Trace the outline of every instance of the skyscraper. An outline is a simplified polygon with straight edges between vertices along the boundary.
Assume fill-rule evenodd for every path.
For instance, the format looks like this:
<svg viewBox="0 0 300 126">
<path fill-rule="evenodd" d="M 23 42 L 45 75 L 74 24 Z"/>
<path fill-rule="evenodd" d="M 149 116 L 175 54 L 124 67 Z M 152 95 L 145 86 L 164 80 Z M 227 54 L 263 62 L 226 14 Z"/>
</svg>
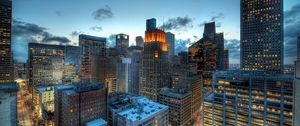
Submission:
<svg viewBox="0 0 300 126">
<path fill-rule="evenodd" d="M 150 18 L 152 19 L 147 19 L 146 22 L 146 31 L 156 29 L 156 19 L 154 18 Z"/>
<path fill-rule="evenodd" d="M 240 29 L 241 39 L 241 68 L 244 70 L 266 70 L 269 72 L 281 72 L 283 67 L 283 60 L 284 62 L 283 55 L 284 51 L 283 50 L 283 0 L 261 0 L 257 1 L 249 0 L 241 0 L 240 6 L 241 10 L 240 15 L 241 25 Z"/>
<path fill-rule="evenodd" d="M 17 93 L 19 89 L 19 87 L 14 81 L 13 62 L 13 58 L 11 50 L 11 33 L 12 11 L 12 1 L 10 0 L 0 0 L 0 109 L 0 125 L 15 126 L 17 125 Z"/>
<path fill-rule="evenodd" d="M 11 0 L 1 0 L 0 3 L 0 51 L 1 49 L 0 58 L 0 83 L 9 83 L 13 81 L 13 59 L 11 49 L 11 32 L 12 14 L 12 4 Z"/>
<path fill-rule="evenodd" d="M 169 53 L 168 51 L 169 60 L 173 59 L 172 58 L 175 54 L 175 35 L 173 33 L 169 32 L 167 32 L 166 35 L 166 40 L 168 47 L 168 49 Z"/>
<path fill-rule="evenodd" d="M 168 50 L 166 40 L 166 36 L 164 31 L 157 29 L 153 25 L 156 24 L 155 19 L 151 19 L 149 20 L 151 21 L 147 20 L 147 29 L 148 28 L 145 32 L 145 37 L 144 50 L 142 53 L 142 73 L 140 90 L 140 94 L 154 101 L 157 101 L 158 93 L 159 93 L 159 89 L 165 86 L 169 86 L 170 85 L 169 81 L 170 79 L 169 75 L 168 60 Z M 149 24 L 148 24 L 150 21 L 151 25 Z"/>
<path fill-rule="evenodd" d="M 294 93 L 293 97 L 294 101 L 293 112 L 293 126 L 295 126 L 300 125 L 300 119 L 299 121 L 300 115 L 300 60 L 296 60 L 298 61 L 295 61 L 295 71 L 294 82 L 294 86 L 293 93 Z"/>
<path fill-rule="evenodd" d="M 297 60 L 300 60 L 300 34 L 297 39 L 298 39 L 297 46 Z"/>
<path fill-rule="evenodd" d="M 116 77 L 117 79 L 117 91 L 120 92 L 128 92 L 129 88 L 130 88 L 129 85 L 129 71 L 130 71 L 129 67 L 131 63 L 131 59 L 129 58 L 119 58 L 117 65 L 117 69 L 116 67 L 117 73 Z"/>
<path fill-rule="evenodd" d="M 93 36 L 81 34 L 80 36 L 79 34 L 80 55 L 81 57 L 81 66 L 80 77 L 83 78 L 90 78 L 92 83 L 98 82 L 101 83 L 105 83 L 105 72 L 106 74 L 105 67 L 106 47 L 106 38 L 104 38 Z"/>
<path fill-rule="evenodd" d="M 142 36 L 137 36 L 135 40 L 136 42 L 136 46 L 143 47 L 144 47 L 144 41 Z"/>
<path fill-rule="evenodd" d="M 216 33 L 215 26 L 215 22 L 210 22 L 212 23 L 206 23 L 204 29 L 203 38 L 202 38 L 198 41 L 189 47 L 189 61 L 192 63 L 196 63 L 197 65 L 197 70 L 198 74 L 203 76 L 204 86 L 205 87 L 211 87 L 212 79 L 212 73 L 217 70 L 224 70 L 224 65 L 226 61 L 224 63 L 224 40 L 223 33 Z"/>
<path fill-rule="evenodd" d="M 126 54 L 126 50 L 129 46 L 129 35 L 123 34 L 117 34 L 116 37 L 116 48 L 120 55 L 126 55 L 125 52 Z"/>
</svg>

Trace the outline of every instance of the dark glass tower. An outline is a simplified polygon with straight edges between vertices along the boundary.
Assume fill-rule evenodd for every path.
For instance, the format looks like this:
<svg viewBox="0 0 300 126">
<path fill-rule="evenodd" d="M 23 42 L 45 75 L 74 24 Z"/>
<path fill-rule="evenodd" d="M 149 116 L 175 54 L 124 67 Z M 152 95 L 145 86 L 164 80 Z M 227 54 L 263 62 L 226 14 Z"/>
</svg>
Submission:
<svg viewBox="0 0 300 126">
<path fill-rule="evenodd" d="M 241 66 L 243 70 L 264 70 L 277 73 L 281 72 L 283 65 L 283 0 L 241 0 L 241 20 L 240 18 L 241 24 Z"/>
</svg>

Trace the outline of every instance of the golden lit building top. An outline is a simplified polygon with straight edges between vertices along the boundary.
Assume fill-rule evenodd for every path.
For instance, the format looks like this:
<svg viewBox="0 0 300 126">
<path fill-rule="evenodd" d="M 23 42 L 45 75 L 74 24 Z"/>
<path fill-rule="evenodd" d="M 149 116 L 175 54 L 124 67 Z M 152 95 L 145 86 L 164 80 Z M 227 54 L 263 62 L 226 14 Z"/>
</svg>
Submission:
<svg viewBox="0 0 300 126">
<path fill-rule="evenodd" d="M 155 42 L 159 42 L 162 43 L 162 50 L 164 51 L 168 51 L 167 46 L 166 40 L 166 36 L 165 32 L 159 29 L 152 29 L 154 30 L 149 30 L 145 32 L 145 43 Z"/>
</svg>

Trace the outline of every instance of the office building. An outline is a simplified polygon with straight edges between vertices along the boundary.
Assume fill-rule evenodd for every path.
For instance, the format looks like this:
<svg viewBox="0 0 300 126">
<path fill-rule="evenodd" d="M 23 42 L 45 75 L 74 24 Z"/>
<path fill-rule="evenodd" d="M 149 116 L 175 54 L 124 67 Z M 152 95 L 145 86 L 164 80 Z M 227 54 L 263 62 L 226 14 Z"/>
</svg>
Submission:
<svg viewBox="0 0 300 126">
<path fill-rule="evenodd" d="M 111 104 L 110 105 L 113 125 L 132 126 L 146 126 L 151 125 L 164 126 L 168 126 L 169 122 L 168 120 L 169 116 L 168 110 L 168 106 L 163 105 L 152 101 L 144 97 L 140 96 L 129 96 L 129 98 L 125 99 L 117 99 Z"/>
<path fill-rule="evenodd" d="M 158 93 L 159 93 L 159 89 L 166 86 L 170 86 L 170 82 L 168 57 L 168 51 L 165 32 L 155 28 L 157 27 L 153 25 L 156 24 L 155 19 L 151 19 L 147 20 L 147 29 L 145 32 L 145 37 L 144 50 L 142 53 L 142 74 L 141 79 L 140 94 L 153 101 L 157 101 Z"/>
<path fill-rule="evenodd" d="M 223 62 L 223 70 L 228 70 L 229 68 L 229 50 L 225 48 L 224 50 L 223 59 L 224 57 Z"/>
<path fill-rule="evenodd" d="M 224 40 L 223 33 L 216 33 L 215 26 L 215 22 L 210 22 L 212 23 L 206 23 L 204 27 L 204 29 L 203 38 L 202 38 L 198 41 L 189 47 L 189 62 L 191 63 L 195 63 L 197 64 L 197 68 L 198 74 L 203 76 L 204 86 L 204 87 L 211 88 L 212 79 L 212 75 L 214 71 L 219 70 L 225 70 L 224 65 L 229 61 L 227 60 L 224 61 Z M 225 54 L 225 56 L 228 55 L 229 54 Z"/>
<path fill-rule="evenodd" d="M 182 126 L 191 125 L 192 116 L 191 109 L 192 97 L 192 93 L 190 90 L 184 89 L 163 88 L 161 88 L 161 89 L 159 95 L 158 102 L 165 105 L 169 107 L 169 124 L 173 126 Z"/>
<path fill-rule="evenodd" d="M 29 86 L 31 87 L 32 91 L 34 87 L 39 86 L 47 86 L 57 84 L 63 79 L 64 59 L 64 53 L 65 47 L 63 46 L 57 45 L 53 45 L 34 43 L 29 43 L 28 47 L 29 55 L 28 59 L 29 71 Z"/>
<path fill-rule="evenodd" d="M 131 59 L 131 63 L 129 65 L 129 75 L 128 92 L 132 93 L 139 94 L 140 85 L 141 65 L 141 57 L 143 49 L 142 47 L 136 46 L 131 46 L 130 48 L 129 46 L 127 57 Z"/>
<path fill-rule="evenodd" d="M 116 37 L 116 48 L 119 54 L 120 55 L 124 55 L 122 56 L 126 55 L 126 51 L 129 46 L 129 35 L 123 34 L 117 34 Z"/>
<path fill-rule="evenodd" d="M 10 0 L 0 0 L 0 24 L 0 51 L 1 49 L 0 58 L 0 83 L 9 83 L 13 82 L 13 59 L 11 47 L 11 35 L 12 15 L 12 1 Z"/>
<path fill-rule="evenodd" d="M 269 74 L 265 71 L 246 71 L 237 70 L 233 71 L 219 71 L 213 74 L 213 92 L 209 96 L 204 99 L 204 115 L 203 113 L 204 120 L 203 125 L 270 125 L 291 126 L 293 121 L 292 122 L 293 112 L 293 78 L 291 75 L 279 74 Z"/>
<path fill-rule="evenodd" d="M 79 34 L 80 55 L 81 57 L 81 66 L 80 77 L 83 78 L 90 78 L 92 83 L 105 83 L 105 78 L 106 76 L 105 72 L 105 67 L 106 47 L 106 38 L 104 38 L 93 36 L 81 34 L 80 36 Z"/>
<path fill-rule="evenodd" d="M 136 43 L 136 46 L 140 47 L 144 47 L 144 40 L 142 36 L 137 36 L 135 39 Z"/>
<path fill-rule="evenodd" d="M 76 83 L 74 89 L 62 91 L 61 100 L 61 108 L 62 112 L 60 118 L 61 116 L 61 124 L 64 125 L 84 125 L 88 122 L 101 118 L 105 120 L 107 119 L 107 90 L 104 86 L 104 84 L 93 84 L 85 82 L 81 82 L 77 84 Z"/>
<path fill-rule="evenodd" d="M 175 54 L 175 35 L 173 33 L 169 32 L 167 32 L 166 35 L 166 41 L 167 43 L 169 60 L 171 60 Z"/>
<path fill-rule="evenodd" d="M 293 126 L 295 126 L 300 125 L 300 119 L 299 121 L 300 115 L 300 60 L 296 60 L 298 61 L 295 61 L 295 67 L 294 84 L 294 89 L 293 94 L 294 92 L 293 100 L 294 98 L 293 115 Z"/>
<path fill-rule="evenodd" d="M 131 59 L 129 58 L 119 58 L 118 61 L 117 66 L 116 70 L 117 68 L 117 77 L 116 75 L 117 83 L 117 91 L 120 92 L 128 92 L 129 86 L 129 71 L 130 71 L 129 67 L 131 63 Z"/>
<path fill-rule="evenodd" d="M 242 70 L 265 70 L 271 72 L 280 73 L 283 68 L 284 61 L 283 54 L 284 53 L 283 46 L 283 0 L 261 0 L 257 1 L 249 0 L 241 0 L 240 7 L 240 35 L 240 39 L 241 59 L 240 57 L 241 65 Z"/>
</svg>

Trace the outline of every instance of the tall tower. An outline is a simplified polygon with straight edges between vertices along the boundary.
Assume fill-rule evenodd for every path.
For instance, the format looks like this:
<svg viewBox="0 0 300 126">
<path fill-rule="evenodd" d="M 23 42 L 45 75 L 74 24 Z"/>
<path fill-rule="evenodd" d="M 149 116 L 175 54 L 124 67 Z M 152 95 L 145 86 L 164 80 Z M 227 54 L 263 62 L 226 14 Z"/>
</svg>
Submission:
<svg viewBox="0 0 300 126">
<path fill-rule="evenodd" d="M 0 58 L 0 83 L 9 83 L 13 81 L 13 61 L 11 49 L 11 32 L 12 14 L 12 2 L 9 0 L 0 0 L 0 51 L 1 49 Z"/>
<path fill-rule="evenodd" d="M 241 66 L 243 70 L 265 70 L 273 73 L 281 73 L 283 66 L 283 6 L 283 0 L 260 0 L 256 1 L 250 0 L 241 0 L 241 10 L 240 14 L 241 30 Z"/>
<path fill-rule="evenodd" d="M 146 22 L 146 31 L 156 29 L 156 19 L 154 18 L 150 18 L 152 19 L 147 19 Z"/>
<path fill-rule="evenodd" d="M 169 60 L 171 60 L 171 59 L 175 54 L 175 35 L 172 33 L 171 32 L 167 32 L 166 35 L 166 40 L 168 47 L 169 52 L 168 55 Z"/>
<path fill-rule="evenodd" d="M 105 81 L 105 72 L 106 74 L 105 67 L 106 45 L 106 38 L 97 37 L 95 36 L 91 36 L 82 34 L 80 35 L 79 36 L 80 51 L 81 61 L 81 66 L 80 77 L 83 78 L 90 78 L 92 83 L 98 82 L 99 83 L 104 83 Z"/>
<path fill-rule="evenodd" d="M 129 46 L 129 35 L 123 34 L 117 34 L 116 37 L 116 48 L 120 54 L 126 55 L 124 54 L 126 51 L 126 50 Z"/>
<path fill-rule="evenodd" d="M 155 22 L 151 22 L 156 20 L 154 19 L 150 19 L 152 21 L 146 20 L 148 21 L 147 22 L 147 26 L 148 30 L 145 31 L 145 37 L 144 50 L 142 53 L 142 73 L 140 90 L 140 94 L 141 94 L 150 99 L 154 101 L 157 101 L 158 93 L 160 92 L 158 92 L 161 87 L 169 86 L 169 79 L 170 81 L 168 68 L 168 50 L 166 40 L 166 36 L 165 32 L 156 28 L 156 26 L 150 25 L 148 24 L 150 21 L 152 25 L 157 23 Z"/>
</svg>

